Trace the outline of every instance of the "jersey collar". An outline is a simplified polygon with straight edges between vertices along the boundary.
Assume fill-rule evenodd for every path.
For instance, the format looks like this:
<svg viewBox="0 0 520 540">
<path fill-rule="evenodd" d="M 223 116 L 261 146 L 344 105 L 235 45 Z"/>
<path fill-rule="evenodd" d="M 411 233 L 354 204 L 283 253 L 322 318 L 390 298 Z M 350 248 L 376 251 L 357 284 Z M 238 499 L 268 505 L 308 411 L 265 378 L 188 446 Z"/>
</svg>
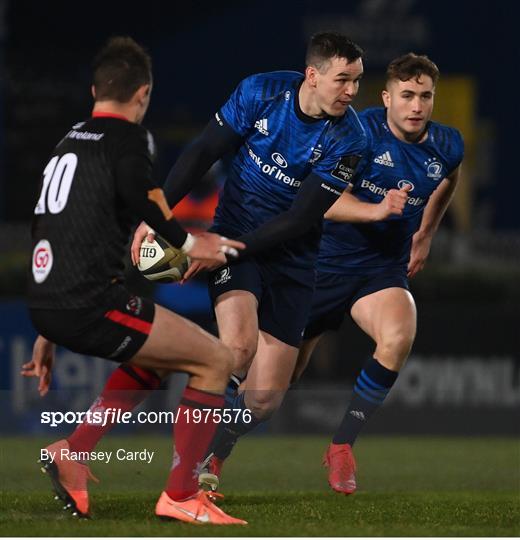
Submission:
<svg viewBox="0 0 520 540">
<path fill-rule="evenodd" d="M 303 112 L 300 106 L 299 99 L 299 92 L 302 85 L 305 79 L 301 79 L 297 84 L 296 89 L 294 96 L 294 111 L 298 119 L 303 122 L 309 124 L 317 123 L 318 122 L 329 119 L 328 117 L 322 118 L 318 118 L 312 117 L 308 115 Z"/>
<path fill-rule="evenodd" d="M 126 121 L 130 120 L 126 117 L 122 115 L 113 113 L 100 111 L 97 111 L 92 113 L 92 118 L 114 118 Z"/>
</svg>

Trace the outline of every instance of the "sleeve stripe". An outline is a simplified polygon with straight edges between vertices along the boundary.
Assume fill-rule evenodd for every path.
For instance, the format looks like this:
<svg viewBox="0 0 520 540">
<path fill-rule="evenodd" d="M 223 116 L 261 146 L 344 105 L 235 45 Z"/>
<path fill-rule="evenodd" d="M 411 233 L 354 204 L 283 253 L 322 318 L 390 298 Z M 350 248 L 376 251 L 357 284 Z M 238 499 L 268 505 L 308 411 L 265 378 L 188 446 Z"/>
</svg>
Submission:
<svg viewBox="0 0 520 540">
<path fill-rule="evenodd" d="M 446 139 L 444 130 L 438 130 L 439 141 L 439 145 L 442 149 L 443 148 L 445 147 Z"/>
<path fill-rule="evenodd" d="M 266 98 L 267 88 L 269 81 L 267 78 L 266 80 L 264 80 L 262 91 L 262 99 L 264 99 Z"/>
<path fill-rule="evenodd" d="M 274 95 L 274 91 L 276 83 L 276 81 L 271 79 L 269 89 L 269 94 L 268 98 L 270 98 Z"/>
</svg>

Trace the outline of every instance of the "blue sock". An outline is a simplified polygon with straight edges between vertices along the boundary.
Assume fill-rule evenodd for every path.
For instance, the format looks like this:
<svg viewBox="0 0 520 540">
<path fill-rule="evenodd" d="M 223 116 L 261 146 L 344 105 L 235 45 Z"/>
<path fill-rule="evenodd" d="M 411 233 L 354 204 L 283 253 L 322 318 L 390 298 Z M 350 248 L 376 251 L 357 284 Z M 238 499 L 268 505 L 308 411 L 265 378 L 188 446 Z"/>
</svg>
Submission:
<svg viewBox="0 0 520 540">
<path fill-rule="evenodd" d="M 260 423 L 261 421 L 256 418 L 249 411 L 244 415 L 241 411 L 239 414 L 238 410 L 245 411 L 246 407 L 244 401 L 244 397 L 245 393 L 236 396 L 229 407 L 226 403 L 226 408 L 234 409 L 230 411 L 233 421 L 228 423 L 221 421 L 218 427 L 209 451 L 213 453 L 219 459 L 226 459 L 230 454 L 239 437 L 250 431 Z"/>
<path fill-rule="evenodd" d="M 374 358 L 370 358 L 366 363 L 363 368 L 357 379 L 354 387 L 353 396 L 345 415 L 338 429 L 333 438 L 333 443 L 338 444 L 343 444 L 347 443 L 352 446 L 362 428 L 373 413 L 383 402 L 390 389 L 397 379 L 398 373 L 388 369 L 383 366 Z"/>
</svg>

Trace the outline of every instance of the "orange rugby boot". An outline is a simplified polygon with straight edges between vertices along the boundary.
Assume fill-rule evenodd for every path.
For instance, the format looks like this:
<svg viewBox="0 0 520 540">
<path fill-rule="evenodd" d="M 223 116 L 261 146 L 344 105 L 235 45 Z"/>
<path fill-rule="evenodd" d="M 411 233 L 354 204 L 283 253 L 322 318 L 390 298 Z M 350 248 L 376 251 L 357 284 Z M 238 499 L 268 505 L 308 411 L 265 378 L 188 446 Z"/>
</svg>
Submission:
<svg viewBox="0 0 520 540">
<path fill-rule="evenodd" d="M 87 483 L 89 479 L 98 482 L 87 465 L 78 462 L 72 459 L 67 458 L 70 452 L 69 443 L 64 439 L 56 442 L 46 447 L 48 457 L 38 460 L 41 466 L 41 471 L 48 475 L 52 483 L 56 495 L 55 498 L 61 500 L 65 503 L 64 510 L 70 510 L 74 516 L 86 518 L 90 517 L 89 512 L 89 500 Z"/>
<path fill-rule="evenodd" d="M 176 501 L 170 498 L 165 491 L 162 493 L 156 505 L 155 511 L 156 515 L 162 518 L 174 519 L 194 524 L 227 525 L 247 525 L 246 521 L 232 517 L 228 515 L 215 505 L 212 501 L 218 496 L 223 497 L 219 494 L 213 493 L 210 494 L 204 490 L 200 489 L 197 493 L 181 501 Z"/>
<path fill-rule="evenodd" d="M 323 461 L 324 466 L 329 467 L 328 480 L 330 487 L 337 492 L 348 495 L 356 492 L 356 480 L 355 475 L 356 469 L 356 465 L 351 446 L 348 444 L 337 444 L 331 443 L 327 449 L 324 456 Z"/>
</svg>

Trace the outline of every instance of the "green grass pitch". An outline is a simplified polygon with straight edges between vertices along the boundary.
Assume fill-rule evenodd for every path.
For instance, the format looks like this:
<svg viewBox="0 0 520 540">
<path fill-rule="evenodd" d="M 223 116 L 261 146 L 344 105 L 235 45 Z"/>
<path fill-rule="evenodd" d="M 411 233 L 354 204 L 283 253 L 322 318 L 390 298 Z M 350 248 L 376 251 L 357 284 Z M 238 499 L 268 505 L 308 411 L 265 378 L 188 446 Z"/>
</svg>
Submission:
<svg viewBox="0 0 520 540">
<path fill-rule="evenodd" d="M 50 493 L 50 482 L 39 470 L 36 461 L 40 448 L 53 441 L 49 439 L 1 437 L 0 478 L 1 491 L 0 534 L 8 536 L 520 536 L 520 444 L 518 439 L 481 438 L 445 438 L 361 437 L 355 448 L 358 464 L 358 493 L 348 497 L 331 492 L 320 460 L 328 441 L 321 437 L 286 437 L 252 436 L 243 438 L 225 467 L 220 489 L 227 497 L 220 505 L 231 514 L 249 521 L 248 527 L 223 527 L 197 526 L 156 520 L 153 513 L 154 504 L 163 486 L 171 461 L 171 444 L 168 437 L 107 437 L 99 446 L 99 450 L 128 449 L 156 451 L 152 463 L 128 462 L 95 463 L 91 468 L 101 481 L 99 485 L 91 484 L 92 520 L 78 520 L 63 512 Z"/>
</svg>

